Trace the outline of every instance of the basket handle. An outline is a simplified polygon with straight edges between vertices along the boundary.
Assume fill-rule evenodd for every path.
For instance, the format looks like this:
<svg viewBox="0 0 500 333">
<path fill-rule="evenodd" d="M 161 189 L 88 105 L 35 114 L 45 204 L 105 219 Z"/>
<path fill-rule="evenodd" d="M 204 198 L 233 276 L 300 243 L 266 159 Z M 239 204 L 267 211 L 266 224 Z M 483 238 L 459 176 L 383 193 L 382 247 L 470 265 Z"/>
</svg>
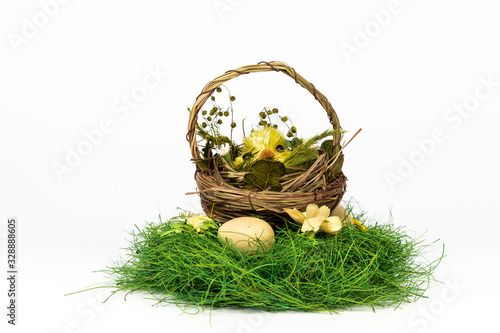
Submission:
<svg viewBox="0 0 500 333">
<path fill-rule="evenodd" d="M 277 61 L 267 62 L 262 61 L 255 65 L 244 66 L 234 70 L 230 70 L 217 77 L 205 85 L 192 107 L 189 119 L 188 128 L 187 139 L 190 145 L 190 148 L 193 159 L 201 159 L 201 157 L 196 138 L 196 126 L 198 114 L 202 107 L 220 85 L 230 80 L 243 74 L 247 74 L 257 72 L 273 71 L 282 72 L 292 78 L 299 84 L 311 93 L 314 97 L 322 106 L 325 110 L 332 125 L 334 130 L 341 130 L 339 120 L 335 111 L 330 103 L 325 96 L 316 89 L 314 85 L 310 83 L 296 72 L 293 68 L 282 62 L 275 62 Z M 340 144 L 341 136 L 340 131 L 334 135 L 334 141 L 335 145 Z"/>
</svg>

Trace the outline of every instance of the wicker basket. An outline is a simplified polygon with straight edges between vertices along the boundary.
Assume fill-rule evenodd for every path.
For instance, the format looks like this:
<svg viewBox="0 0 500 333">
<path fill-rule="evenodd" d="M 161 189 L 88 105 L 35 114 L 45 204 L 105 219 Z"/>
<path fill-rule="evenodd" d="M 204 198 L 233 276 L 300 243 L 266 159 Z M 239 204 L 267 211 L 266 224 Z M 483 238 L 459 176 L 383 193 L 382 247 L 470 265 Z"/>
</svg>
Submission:
<svg viewBox="0 0 500 333">
<path fill-rule="evenodd" d="M 199 190 L 188 194 L 196 193 L 200 195 L 203 209 L 207 215 L 222 222 L 241 216 L 258 216 L 276 225 L 284 223 L 282 217 L 289 217 L 284 213 L 283 208 L 296 208 L 303 211 L 308 204 L 314 203 L 320 206 L 325 205 L 332 209 L 338 205 L 346 189 L 346 178 L 341 170 L 343 159 L 339 119 L 327 98 L 292 68 L 282 62 L 262 62 L 255 65 L 245 66 L 234 70 L 230 70 L 211 81 L 205 86 L 197 98 L 191 110 L 188 127 L 187 139 L 190 145 L 191 154 L 196 165 L 195 179 Z M 298 170 L 279 179 L 283 189 L 279 192 L 248 190 L 238 186 L 245 173 L 235 171 L 226 163 L 224 159 L 217 155 L 209 159 L 202 159 L 196 138 L 196 126 L 198 114 L 204 104 L 221 84 L 240 75 L 266 71 L 276 71 L 286 74 L 311 93 L 324 109 L 334 130 L 340 130 L 333 136 L 333 157 L 329 158 L 326 152 L 322 151 L 313 165 L 307 169 Z"/>
</svg>

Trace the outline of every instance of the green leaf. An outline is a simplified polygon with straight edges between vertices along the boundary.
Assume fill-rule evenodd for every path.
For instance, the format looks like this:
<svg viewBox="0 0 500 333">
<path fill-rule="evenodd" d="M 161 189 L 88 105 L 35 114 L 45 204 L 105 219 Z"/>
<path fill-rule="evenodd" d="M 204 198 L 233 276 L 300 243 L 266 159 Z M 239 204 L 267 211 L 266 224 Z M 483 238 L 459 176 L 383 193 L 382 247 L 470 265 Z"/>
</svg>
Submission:
<svg viewBox="0 0 500 333">
<path fill-rule="evenodd" d="M 283 163 L 275 161 L 263 160 L 259 160 L 253 164 L 251 168 L 249 173 L 245 174 L 244 179 L 244 185 L 245 189 L 251 190 L 258 189 L 263 191 L 269 189 L 272 191 L 280 191 L 283 186 L 279 183 L 279 179 L 286 173 L 286 168 Z"/>
<path fill-rule="evenodd" d="M 210 158 L 211 156 L 211 150 L 213 147 L 213 143 L 211 141 L 207 141 L 203 149 L 202 148 L 203 157 L 206 158 Z"/>
<path fill-rule="evenodd" d="M 343 154 L 341 154 L 338 159 L 335 167 L 333 168 L 332 173 L 334 176 L 334 178 L 336 178 L 341 174 L 344 160 L 344 158 Z"/>
<path fill-rule="evenodd" d="M 334 153 L 333 148 L 333 140 L 326 140 L 321 144 L 321 148 L 327 152 L 330 159 L 332 158 Z"/>
<path fill-rule="evenodd" d="M 228 153 L 222 156 L 224 159 L 232 169 L 233 166 L 231 158 L 231 155 L 232 154 Z"/>
</svg>

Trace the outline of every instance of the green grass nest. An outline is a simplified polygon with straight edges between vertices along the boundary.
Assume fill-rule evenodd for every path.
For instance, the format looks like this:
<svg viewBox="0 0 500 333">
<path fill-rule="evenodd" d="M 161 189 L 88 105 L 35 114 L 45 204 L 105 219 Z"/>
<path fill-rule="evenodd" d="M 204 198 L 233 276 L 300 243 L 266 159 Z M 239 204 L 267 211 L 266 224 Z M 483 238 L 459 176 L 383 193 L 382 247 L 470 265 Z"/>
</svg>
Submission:
<svg viewBox="0 0 500 333">
<path fill-rule="evenodd" d="M 113 281 L 105 286 L 113 288 L 113 294 L 120 291 L 128 292 L 147 291 L 160 304 L 173 304 L 213 309 L 224 307 L 248 307 L 276 311 L 288 310 L 311 311 L 336 311 L 357 306 L 386 307 L 414 301 L 421 297 L 429 286 L 434 271 L 443 256 L 431 262 L 422 257 L 423 251 L 427 246 L 420 240 L 408 236 L 401 227 L 396 227 L 392 222 L 385 224 L 370 223 L 362 216 L 354 216 L 370 229 L 364 232 L 354 225 L 345 226 L 339 234 L 334 236 L 319 232 L 312 239 L 300 232 L 298 225 L 289 224 L 275 231 L 275 243 L 269 252 L 251 255 L 243 254 L 218 239 L 217 232 L 218 222 L 199 234 L 188 224 L 179 225 L 174 219 L 161 223 L 149 223 L 137 232 L 133 232 L 127 259 L 116 262 L 105 271 Z"/>
</svg>

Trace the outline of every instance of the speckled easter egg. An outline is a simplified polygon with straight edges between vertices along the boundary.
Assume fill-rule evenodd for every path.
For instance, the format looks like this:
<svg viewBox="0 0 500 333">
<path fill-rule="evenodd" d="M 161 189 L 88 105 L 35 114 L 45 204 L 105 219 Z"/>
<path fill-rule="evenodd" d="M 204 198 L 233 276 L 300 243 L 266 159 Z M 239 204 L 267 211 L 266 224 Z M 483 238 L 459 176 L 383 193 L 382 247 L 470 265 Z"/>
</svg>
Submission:
<svg viewBox="0 0 500 333">
<path fill-rule="evenodd" d="M 233 244 L 240 251 L 245 253 L 252 254 L 268 251 L 274 243 L 274 232 L 271 226 L 265 221 L 261 219 L 253 217 L 239 217 L 226 222 L 218 229 L 218 235 L 221 241 L 226 243 Z"/>
</svg>

